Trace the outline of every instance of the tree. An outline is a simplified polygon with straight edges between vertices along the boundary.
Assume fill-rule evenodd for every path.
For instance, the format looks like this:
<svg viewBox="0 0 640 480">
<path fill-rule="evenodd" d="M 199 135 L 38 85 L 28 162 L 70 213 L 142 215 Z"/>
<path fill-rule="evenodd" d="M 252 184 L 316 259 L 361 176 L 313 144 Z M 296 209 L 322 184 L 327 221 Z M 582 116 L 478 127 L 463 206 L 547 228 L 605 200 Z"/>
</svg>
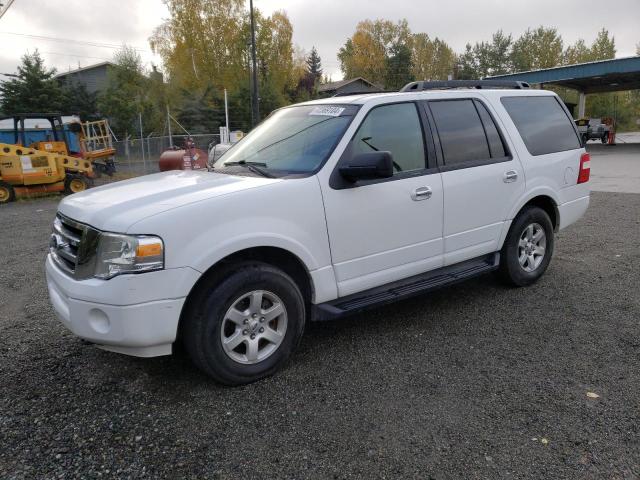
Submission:
<svg viewBox="0 0 640 480">
<path fill-rule="evenodd" d="M 230 100 L 250 101 L 250 36 L 249 13 L 244 0 L 165 0 L 171 17 L 155 30 L 150 40 L 151 48 L 161 56 L 169 79 L 167 100 L 175 111 L 180 110 L 182 102 L 187 101 L 182 91 L 204 92 L 211 87 L 216 94 L 210 99 L 220 111 L 223 107 L 222 92 L 226 88 Z M 300 80 L 305 74 L 305 68 L 301 68 L 292 41 L 293 28 L 285 11 L 276 11 L 267 17 L 255 8 L 257 68 L 260 88 L 260 108 L 262 116 L 298 97 Z M 240 108 L 236 124 L 250 125 L 251 111 Z"/>
<path fill-rule="evenodd" d="M 413 78 L 421 80 L 446 80 L 450 74 L 452 74 L 455 68 L 455 54 L 451 48 L 443 41 L 437 38 L 432 40 L 426 33 L 418 33 L 413 35 L 412 45 L 411 71 Z"/>
<path fill-rule="evenodd" d="M 561 64 L 563 55 L 563 43 L 562 39 L 555 28 L 546 28 L 541 26 L 533 30 L 529 29 L 513 43 L 511 51 L 511 63 L 515 72 L 550 68 Z"/>
<path fill-rule="evenodd" d="M 106 90 L 98 97 L 98 105 L 101 112 L 109 118 L 111 127 L 116 133 L 122 135 L 138 133 L 138 115 L 142 114 L 143 124 L 148 132 L 161 127 L 163 123 L 163 117 L 154 104 L 149 94 L 150 90 L 150 80 L 145 74 L 140 55 L 132 48 L 125 46 L 114 55 L 114 65 L 109 69 Z"/>
<path fill-rule="evenodd" d="M 388 55 L 386 59 L 386 63 L 385 88 L 392 90 L 398 90 L 408 83 L 414 80 L 411 67 L 412 53 L 409 47 L 404 43 L 396 43 L 390 47 Z"/>
<path fill-rule="evenodd" d="M 63 98 L 63 104 L 62 113 L 77 115 L 84 121 L 91 121 L 99 119 L 97 104 L 97 94 L 94 92 L 89 92 L 83 84 L 79 83 L 73 83 L 62 86 Z"/>
<path fill-rule="evenodd" d="M 506 35 L 500 30 L 493 34 L 491 43 L 487 44 L 486 65 L 485 69 L 487 76 L 489 76 L 505 74 L 511 71 L 511 63 L 509 58 L 513 41 L 511 35 Z"/>
<path fill-rule="evenodd" d="M 321 59 L 314 45 L 309 55 L 306 60 L 307 71 L 316 81 L 320 79 L 323 72 L 321 63 Z"/>
<path fill-rule="evenodd" d="M 368 20 L 359 22 L 354 33 L 339 50 L 338 57 L 345 78 L 363 77 L 374 83 L 382 84 L 389 80 L 386 71 L 389 59 L 393 54 L 392 47 L 396 53 L 402 44 L 411 50 L 411 33 L 406 20 L 402 20 L 397 23 L 379 19 L 374 21 Z"/>
<path fill-rule="evenodd" d="M 597 36 L 592 45 L 590 51 L 591 61 L 611 59 L 615 57 L 616 51 L 615 44 L 615 40 L 613 36 L 609 37 L 609 32 L 603 28 L 598 32 Z"/>
<path fill-rule="evenodd" d="M 592 60 L 591 49 L 588 47 L 583 39 L 579 39 L 572 45 L 568 46 L 563 55 L 563 63 L 568 65 L 587 62 Z"/>
<path fill-rule="evenodd" d="M 12 115 L 17 113 L 34 112 L 58 112 L 63 110 L 65 98 L 64 93 L 59 83 L 54 77 L 56 73 L 55 69 L 47 69 L 37 49 L 33 54 L 25 54 L 22 58 L 22 63 L 17 69 L 17 77 L 0 83 L 0 108 L 5 115 Z"/>
<path fill-rule="evenodd" d="M 465 52 L 458 56 L 455 67 L 455 79 L 471 80 L 480 78 L 478 62 L 473 48 L 471 44 L 467 43 L 465 47 Z"/>
</svg>

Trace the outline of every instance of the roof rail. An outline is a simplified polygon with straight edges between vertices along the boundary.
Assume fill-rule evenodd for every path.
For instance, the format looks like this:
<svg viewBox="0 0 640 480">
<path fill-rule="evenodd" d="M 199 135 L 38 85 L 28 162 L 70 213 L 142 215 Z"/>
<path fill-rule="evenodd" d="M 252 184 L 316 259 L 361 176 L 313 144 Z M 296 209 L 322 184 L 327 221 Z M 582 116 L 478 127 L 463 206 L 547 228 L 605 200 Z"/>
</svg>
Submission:
<svg viewBox="0 0 640 480">
<path fill-rule="evenodd" d="M 406 92 L 439 89 L 472 88 L 472 89 L 495 88 L 518 89 L 523 89 L 530 88 L 529 83 L 523 81 L 503 80 L 449 80 L 445 81 L 418 81 L 410 82 L 401 89 L 400 92 Z"/>
<path fill-rule="evenodd" d="M 333 97 L 338 97 L 356 95 L 374 94 L 385 93 L 395 93 L 394 91 L 382 90 L 371 90 L 367 91 L 362 91 L 342 92 L 338 92 L 335 94 L 331 96 Z"/>
</svg>

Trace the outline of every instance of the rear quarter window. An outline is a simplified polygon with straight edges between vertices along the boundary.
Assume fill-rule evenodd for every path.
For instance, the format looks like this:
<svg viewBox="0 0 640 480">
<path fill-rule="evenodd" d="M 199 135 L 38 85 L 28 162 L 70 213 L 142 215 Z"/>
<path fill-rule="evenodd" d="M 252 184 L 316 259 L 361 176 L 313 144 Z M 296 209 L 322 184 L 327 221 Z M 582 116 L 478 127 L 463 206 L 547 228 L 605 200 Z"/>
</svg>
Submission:
<svg viewBox="0 0 640 480">
<path fill-rule="evenodd" d="M 581 147 L 573 122 L 555 96 L 520 96 L 516 97 L 502 97 L 501 101 L 514 123 L 530 154 L 535 156 L 576 149 Z"/>
</svg>

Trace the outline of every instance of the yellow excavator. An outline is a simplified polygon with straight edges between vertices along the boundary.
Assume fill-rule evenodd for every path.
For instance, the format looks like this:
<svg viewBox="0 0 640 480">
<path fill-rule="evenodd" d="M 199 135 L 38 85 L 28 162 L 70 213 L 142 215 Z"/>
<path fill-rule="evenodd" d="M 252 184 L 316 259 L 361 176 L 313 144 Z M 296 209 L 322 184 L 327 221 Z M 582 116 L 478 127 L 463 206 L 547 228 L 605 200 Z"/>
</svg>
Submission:
<svg viewBox="0 0 640 480">
<path fill-rule="evenodd" d="M 0 143 L 0 204 L 8 203 L 17 198 L 50 192 L 78 193 L 92 186 L 94 174 L 92 159 L 69 155 L 66 139 L 60 114 L 21 114 L 12 117 L 14 124 L 15 144 Z M 24 124 L 26 119 L 41 119 L 49 121 L 51 126 L 51 138 L 31 143 L 28 147 L 24 145 L 26 141 Z"/>
</svg>

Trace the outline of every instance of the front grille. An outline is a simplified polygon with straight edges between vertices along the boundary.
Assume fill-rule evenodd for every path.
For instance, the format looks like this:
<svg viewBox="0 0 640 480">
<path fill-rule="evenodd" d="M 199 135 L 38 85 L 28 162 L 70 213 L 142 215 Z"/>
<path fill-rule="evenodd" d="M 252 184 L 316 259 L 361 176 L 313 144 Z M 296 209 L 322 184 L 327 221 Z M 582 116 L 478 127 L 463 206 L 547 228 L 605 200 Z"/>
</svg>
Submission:
<svg viewBox="0 0 640 480">
<path fill-rule="evenodd" d="M 90 277 L 93 273 L 93 269 L 99 233 L 98 231 L 86 225 L 79 223 L 60 214 L 55 217 L 50 243 L 50 252 L 54 261 L 64 272 L 73 277 L 78 279 Z"/>
</svg>

